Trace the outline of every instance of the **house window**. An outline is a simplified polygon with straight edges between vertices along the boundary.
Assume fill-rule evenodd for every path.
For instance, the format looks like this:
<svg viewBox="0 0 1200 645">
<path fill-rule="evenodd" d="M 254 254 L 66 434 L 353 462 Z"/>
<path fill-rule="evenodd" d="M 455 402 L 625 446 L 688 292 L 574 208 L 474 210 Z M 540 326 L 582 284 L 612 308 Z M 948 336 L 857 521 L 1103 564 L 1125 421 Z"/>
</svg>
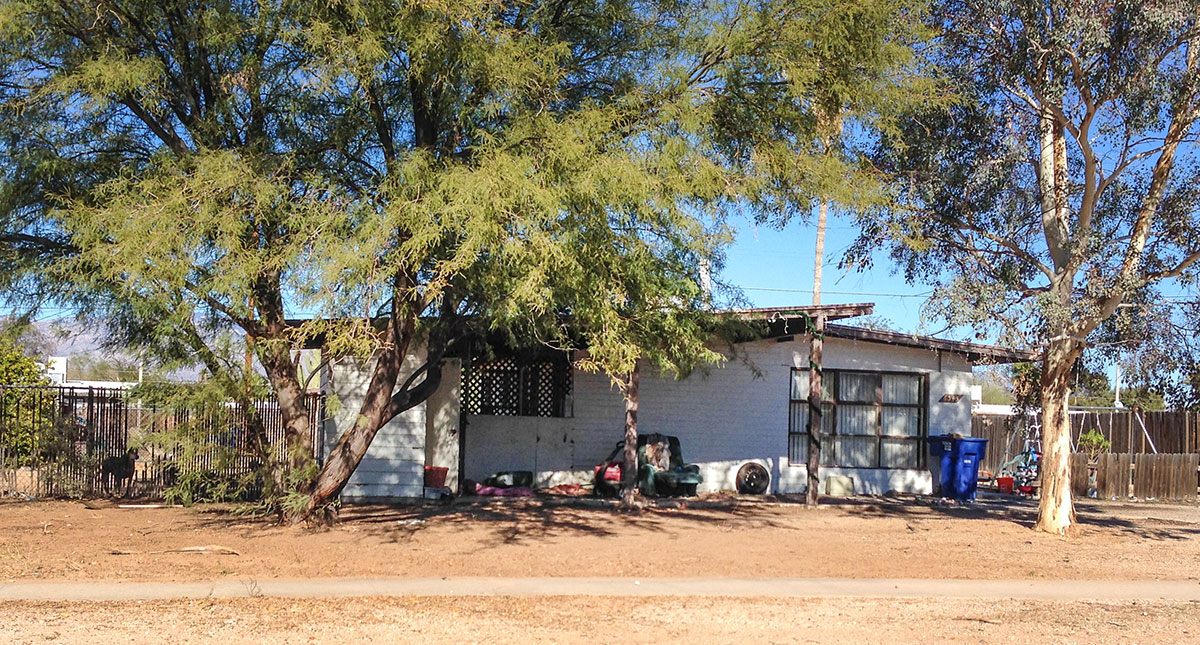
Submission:
<svg viewBox="0 0 1200 645">
<path fill-rule="evenodd" d="M 569 416 L 569 399 L 572 378 L 571 365 L 566 353 L 546 356 L 501 357 L 467 366 L 463 381 L 463 395 L 466 412 L 472 415 L 553 417 Z"/>
<path fill-rule="evenodd" d="M 923 438 L 926 434 L 926 376 L 919 374 L 825 370 L 822 381 L 823 399 L 821 465 L 854 468 L 921 468 L 924 463 Z M 799 465 L 807 462 L 809 369 L 792 369 L 789 426 L 789 463 Z"/>
</svg>

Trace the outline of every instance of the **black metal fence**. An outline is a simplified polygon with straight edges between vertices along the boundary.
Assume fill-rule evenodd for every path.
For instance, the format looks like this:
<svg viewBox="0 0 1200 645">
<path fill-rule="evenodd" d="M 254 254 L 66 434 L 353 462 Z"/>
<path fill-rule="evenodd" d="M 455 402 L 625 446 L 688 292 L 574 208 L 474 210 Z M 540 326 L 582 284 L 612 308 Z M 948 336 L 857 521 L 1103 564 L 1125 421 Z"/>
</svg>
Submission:
<svg viewBox="0 0 1200 645">
<path fill-rule="evenodd" d="M 276 458 L 283 458 L 285 451 L 283 416 L 274 400 L 253 401 L 252 410 L 228 401 L 186 405 L 152 405 L 125 389 L 0 386 L 0 496 L 39 497 L 78 497 L 114 495 L 161 498 L 164 488 L 190 476 L 226 481 L 244 477 L 257 469 L 250 415 L 257 415 Z M 322 462 L 321 424 L 326 417 L 324 395 L 310 394 L 307 402 L 314 456 Z"/>
</svg>

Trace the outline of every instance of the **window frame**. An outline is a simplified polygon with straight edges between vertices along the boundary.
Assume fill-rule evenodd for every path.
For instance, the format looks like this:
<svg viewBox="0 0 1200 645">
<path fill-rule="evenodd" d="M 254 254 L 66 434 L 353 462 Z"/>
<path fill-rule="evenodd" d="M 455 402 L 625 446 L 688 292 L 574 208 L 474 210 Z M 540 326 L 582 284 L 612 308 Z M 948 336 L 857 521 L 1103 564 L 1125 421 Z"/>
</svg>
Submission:
<svg viewBox="0 0 1200 645">
<path fill-rule="evenodd" d="M 829 427 L 829 433 L 821 432 L 822 445 L 821 466 L 835 468 L 853 468 L 899 470 L 923 469 L 927 467 L 926 451 L 922 448 L 928 435 L 929 419 L 929 373 L 917 371 L 842 369 L 824 369 L 822 373 L 823 388 L 831 393 L 833 399 L 826 399 L 822 401 L 828 420 L 822 422 Z M 839 464 L 836 452 L 829 459 L 827 447 L 833 447 L 838 437 L 852 437 L 856 438 L 873 437 L 875 441 L 875 460 L 872 466 L 844 465 Z M 873 405 L 875 412 L 875 434 L 839 434 L 837 424 L 838 404 L 858 406 Z M 913 404 L 897 403 L 884 403 L 883 376 L 897 376 L 916 377 L 919 385 L 917 403 Z M 874 377 L 876 382 L 875 402 L 841 401 L 841 374 L 867 375 Z M 918 444 L 916 465 L 908 468 L 883 466 L 883 448 L 885 440 L 904 440 Z M 916 409 L 918 414 L 918 429 L 915 435 L 884 434 L 884 408 L 897 408 Z M 794 416 L 792 406 L 798 402 L 807 405 L 807 395 L 803 398 L 793 398 L 793 386 L 797 373 L 812 371 L 807 367 L 793 367 L 789 373 L 788 430 L 788 461 L 791 466 L 807 465 L 793 460 L 793 442 L 796 436 L 807 436 L 807 428 L 793 428 Z M 829 388 L 823 387 L 827 379 L 831 379 Z"/>
</svg>

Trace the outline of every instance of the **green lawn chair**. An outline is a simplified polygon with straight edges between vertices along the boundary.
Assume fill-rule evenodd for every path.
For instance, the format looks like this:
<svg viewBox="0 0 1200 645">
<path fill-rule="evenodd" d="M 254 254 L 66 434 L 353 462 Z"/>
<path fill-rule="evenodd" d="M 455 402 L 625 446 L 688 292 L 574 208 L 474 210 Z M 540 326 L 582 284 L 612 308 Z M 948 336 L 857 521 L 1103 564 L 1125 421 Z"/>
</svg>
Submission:
<svg viewBox="0 0 1200 645">
<path fill-rule="evenodd" d="M 638 437 L 638 484 L 642 494 L 650 497 L 671 496 L 695 496 L 697 485 L 703 481 L 698 465 L 683 463 L 680 445 L 677 437 L 652 433 Z"/>
</svg>

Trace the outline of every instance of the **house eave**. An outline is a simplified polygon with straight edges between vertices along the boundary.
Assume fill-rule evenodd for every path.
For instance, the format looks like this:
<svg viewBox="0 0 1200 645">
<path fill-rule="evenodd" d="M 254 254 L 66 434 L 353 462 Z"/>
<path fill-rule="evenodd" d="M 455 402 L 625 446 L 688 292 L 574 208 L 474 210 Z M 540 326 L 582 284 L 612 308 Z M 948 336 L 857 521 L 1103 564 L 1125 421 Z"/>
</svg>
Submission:
<svg viewBox="0 0 1200 645">
<path fill-rule="evenodd" d="M 827 326 L 825 332 L 827 336 L 852 340 L 857 340 L 954 353 L 964 355 L 972 364 L 999 364 L 1037 361 L 1039 357 L 1038 353 L 1028 350 L 943 339 L 927 336 L 833 324 Z"/>
</svg>

